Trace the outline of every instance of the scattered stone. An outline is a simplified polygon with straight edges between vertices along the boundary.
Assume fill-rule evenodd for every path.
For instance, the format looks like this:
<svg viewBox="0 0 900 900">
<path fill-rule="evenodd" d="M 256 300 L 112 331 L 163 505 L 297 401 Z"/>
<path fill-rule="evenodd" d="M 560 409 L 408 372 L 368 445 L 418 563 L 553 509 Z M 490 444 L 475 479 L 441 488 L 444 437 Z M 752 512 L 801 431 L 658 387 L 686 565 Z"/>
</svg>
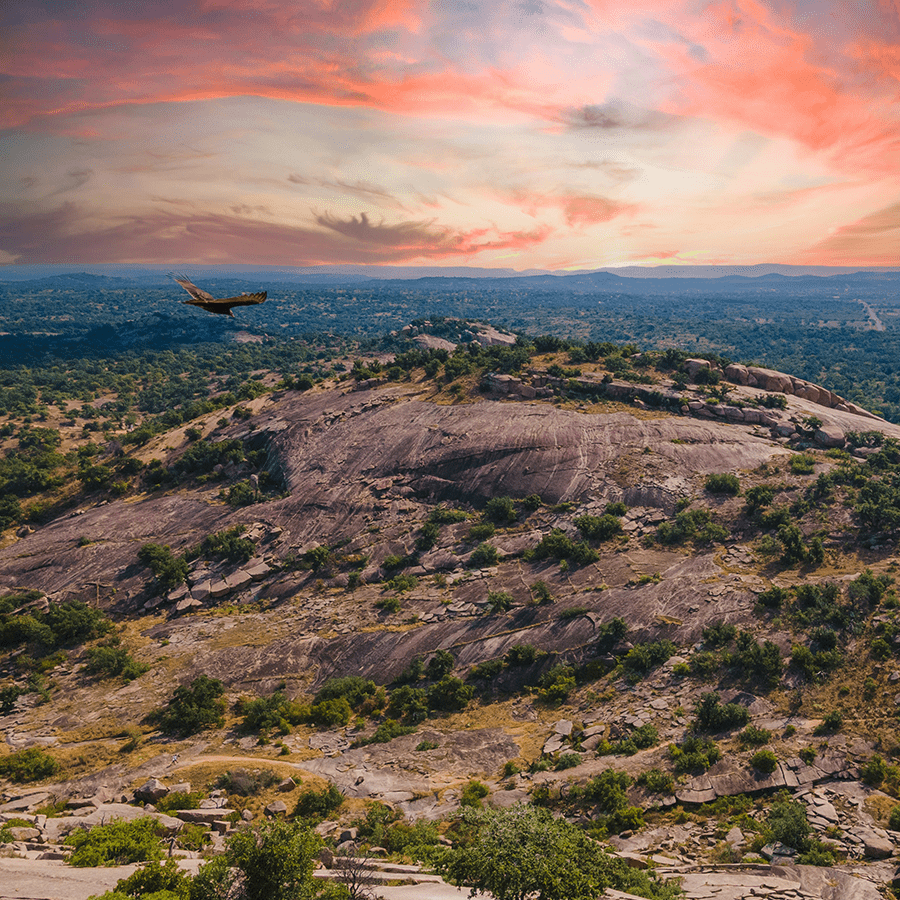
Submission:
<svg viewBox="0 0 900 900">
<path fill-rule="evenodd" d="M 136 789 L 134 793 L 136 799 L 140 801 L 152 803 L 166 796 L 169 792 L 169 788 L 156 778 L 152 778 L 143 785 Z"/>
<path fill-rule="evenodd" d="M 278 800 L 270 803 L 264 808 L 264 814 L 268 817 L 272 818 L 287 815 L 287 806 L 284 801 Z"/>
</svg>

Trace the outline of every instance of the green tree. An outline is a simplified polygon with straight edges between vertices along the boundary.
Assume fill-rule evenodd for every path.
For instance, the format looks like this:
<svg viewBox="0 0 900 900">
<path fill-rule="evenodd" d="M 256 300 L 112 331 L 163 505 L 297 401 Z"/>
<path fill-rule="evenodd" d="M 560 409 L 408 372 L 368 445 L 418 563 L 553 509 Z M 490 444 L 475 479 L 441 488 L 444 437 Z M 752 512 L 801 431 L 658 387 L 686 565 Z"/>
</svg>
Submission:
<svg viewBox="0 0 900 900">
<path fill-rule="evenodd" d="M 154 716 L 165 733 L 186 736 L 214 726 L 221 726 L 224 722 L 225 701 L 223 697 L 225 687 L 220 680 L 201 675 L 192 681 L 190 685 L 182 685 L 176 688 L 167 706 Z"/>
<path fill-rule="evenodd" d="M 678 888 L 655 880 L 645 872 L 629 869 L 624 861 L 613 858 L 578 828 L 562 819 L 555 819 L 549 811 L 529 806 L 518 805 L 509 809 L 467 808 L 461 814 L 461 825 L 470 837 L 444 856 L 438 865 L 443 876 L 453 883 L 472 887 L 474 891 L 490 892 L 497 900 L 527 900 L 538 897 L 542 900 L 594 900 L 609 887 L 640 893 L 648 897 L 676 897 L 680 892 Z"/>
<path fill-rule="evenodd" d="M 168 545 L 149 543 L 143 545 L 138 552 L 138 559 L 152 571 L 157 580 L 164 589 L 171 589 L 182 583 L 187 578 L 188 565 L 184 557 L 174 555 Z"/>
<path fill-rule="evenodd" d="M 322 845 L 319 837 L 305 824 L 276 821 L 262 825 L 259 829 L 239 830 L 229 838 L 225 852 L 201 867 L 191 886 L 190 900 L 309 900 L 315 893 L 312 877 L 318 853 Z"/>
</svg>

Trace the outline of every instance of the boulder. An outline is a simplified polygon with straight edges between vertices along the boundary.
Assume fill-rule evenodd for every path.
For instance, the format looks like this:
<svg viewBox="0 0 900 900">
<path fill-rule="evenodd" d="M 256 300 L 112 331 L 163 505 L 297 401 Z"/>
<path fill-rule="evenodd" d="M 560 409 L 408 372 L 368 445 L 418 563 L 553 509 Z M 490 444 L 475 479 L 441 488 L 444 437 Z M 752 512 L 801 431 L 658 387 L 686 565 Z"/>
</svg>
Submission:
<svg viewBox="0 0 900 900">
<path fill-rule="evenodd" d="M 828 448 L 844 448 L 846 441 L 844 431 L 838 426 L 831 423 L 823 423 L 815 433 L 815 442 L 819 445 Z"/>
<path fill-rule="evenodd" d="M 791 377 L 783 373 L 774 370 L 757 367 L 748 367 L 748 383 L 752 383 L 751 379 L 755 380 L 756 386 L 764 390 L 774 392 L 793 393 L 793 385 Z"/>
<path fill-rule="evenodd" d="M 264 808 L 264 813 L 268 818 L 273 818 L 287 815 L 287 806 L 284 801 L 278 800 L 270 803 Z"/>
<path fill-rule="evenodd" d="M 727 366 L 724 371 L 725 377 L 728 381 L 741 385 L 747 385 L 749 382 L 749 373 L 747 367 L 740 364 L 732 364 Z"/>
<path fill-rule="evenodd" d="M 869 859 L 886 859 L 894 855 L 895 848 L 892 842 L 888 839 L 879 835 L 873 831 L 866 830 L 858 833 L 858 835 L 862 840 L 865 857 Z"/>
<path fill-rule="evenodd" d="M 170 789 L 159 780 L 155 778 L 152 778 L 143 785 L 137 788 L 134 793 L 136 799 L 143 802 L 154 802 L 164 797 L 169 793 Z"/>
<path fill-rule="evenodd" d="M 694 358 L 685 359 L 684 367 L 690 378 L 694 379 L 698 371 L 702 368 L 709 369 L 711 368 L 709 360 Z"/>
<path fill-rule="evenodd" d="M 177 811 L 177 817 L 184 822 L 210 824 L 218 820 L 223 819 L 235 811 L 228 808 L 217 807 L 219 808 L 184 810 Z"/>
</svg>

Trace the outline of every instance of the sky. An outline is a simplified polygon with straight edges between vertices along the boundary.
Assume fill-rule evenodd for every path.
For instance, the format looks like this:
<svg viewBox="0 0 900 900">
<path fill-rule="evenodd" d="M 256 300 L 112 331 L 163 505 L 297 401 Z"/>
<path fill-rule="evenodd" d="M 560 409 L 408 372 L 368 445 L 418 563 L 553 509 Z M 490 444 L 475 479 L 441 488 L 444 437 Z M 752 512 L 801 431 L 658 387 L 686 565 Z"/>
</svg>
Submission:
<svg viewBox="0 0 900 900">
<path fill-rule="evenodd" d="M 695 264 L 900 265 L 900 0 L 213 0 L 6 0 L 0 7 L 0 265 L 43 263 L 257 264 L 262 265 L 384 264 L 579 269 L 626 265 Z"/>
</svg>

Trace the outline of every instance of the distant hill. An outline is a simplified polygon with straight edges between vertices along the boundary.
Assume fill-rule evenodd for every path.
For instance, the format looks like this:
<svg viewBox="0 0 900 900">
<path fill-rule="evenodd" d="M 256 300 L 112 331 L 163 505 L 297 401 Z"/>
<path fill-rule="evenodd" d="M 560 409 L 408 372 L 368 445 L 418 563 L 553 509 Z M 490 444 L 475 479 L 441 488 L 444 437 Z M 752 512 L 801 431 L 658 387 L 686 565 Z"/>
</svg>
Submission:
<svg viewBox="0 0 900 900">
<path fill-rule="evenodd" d="M 627 279 L 717 279 L 739 277 L 756 279 L 773 275 L 793 277 L 810 276 L 823 277 L 856 273 L 887 274 L 900 272 L 900 268 L 803 266 L 775 264 L 759 264 L 748 266 L 624 266 L 575 271 L 529 269 L 520 271 L 508 268 L 486 268 L 459 266 L 368 266 L 358 265 L 299 267 L 236 265 L 194 265 L 186 267 L 194 278 L 249 278 L 281 283 L 310 284 L 358 283 L 367 281 L 441 279 L 505 280 L 540 279 L 542 283 L 557 279 L 569 281 L 606 274 Z M 95 275 L 111 278 L 125 278 L 138 283 L 159 284 L 168 282 L 168 272 L 178 265 L 129 265 L 123 264 L 79 265 L 45 264 L 0 267 L 0 282 L 30 281 L 45 278 Z"/>
</svg>

